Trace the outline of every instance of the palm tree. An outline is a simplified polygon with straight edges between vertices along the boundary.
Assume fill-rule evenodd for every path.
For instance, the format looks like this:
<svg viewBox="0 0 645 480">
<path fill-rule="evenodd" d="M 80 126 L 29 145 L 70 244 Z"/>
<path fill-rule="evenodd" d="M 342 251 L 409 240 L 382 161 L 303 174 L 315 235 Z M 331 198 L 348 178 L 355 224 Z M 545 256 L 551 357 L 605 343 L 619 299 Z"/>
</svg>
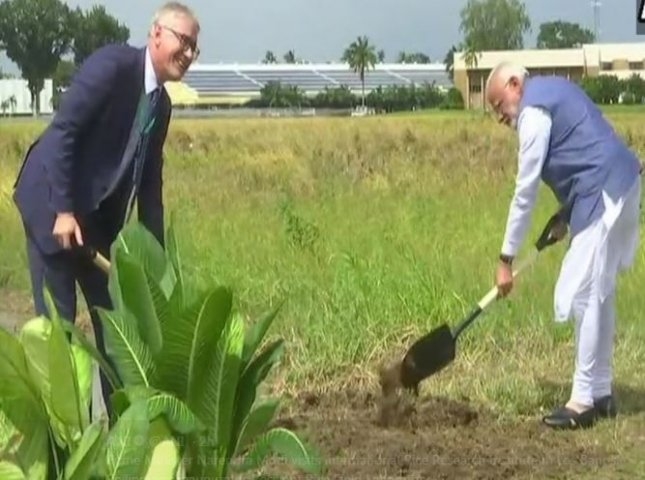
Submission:
<svg viewBox="0 0 645 480">
<path fill-rule="evenodd" d="M 268 64 L 273 64 L 277 63 L 277 60 L 274 53 L 270 50 L 267 50 L 264 58 L 263 63 Z"/>
<path fill-rule="evenodd" d="M 352 42 L 344 52 L 341 60 L 347 63 L 354 72 L 358 73 L 361 81 L 362 89 L 362 106 L 365 107 L 365 71 L 370 68 L 374 68 L 374 66 L 377 62 L 377 56 L 375 46 L 369 44 L 369 39 L 365 36 L 357 37 L 356 41 Z"/>
<path fill-rule="evenodd" d="M 294 50 L 289 50 L 283 57 L 285 62 L 289 64 L 293 64 L 297 63 L 297 61 Z"/>
<path fill-rule="evenodd" d="M 444 58 L 445 70 L 448 75 L 450 80 L 453 81 L 454 77 L 454 55 L 458 48 L 453 44 Z"/>
<path fill-rule="evenodd" d="M 8 100 L 9 101 L 9 105 L 13 115 L 14 114 L 17 107 L 17 100 L 15 95 L 11 95 Z"/>
<path fill-rule="evenodd" d="M 463 46 L 463 50 L 462 59 L 464 60 L 465 64 L 468 69 L 475 68 L 478 66 L 478 61 L 481 56 L 481 53 L 476 47 L 468 43 Z"/>
</svg>

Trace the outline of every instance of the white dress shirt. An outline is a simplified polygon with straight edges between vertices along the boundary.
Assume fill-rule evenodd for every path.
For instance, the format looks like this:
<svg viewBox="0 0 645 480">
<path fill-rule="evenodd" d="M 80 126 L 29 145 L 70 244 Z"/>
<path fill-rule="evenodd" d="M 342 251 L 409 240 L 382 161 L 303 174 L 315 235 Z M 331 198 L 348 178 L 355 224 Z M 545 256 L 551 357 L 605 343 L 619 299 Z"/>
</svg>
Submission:
<svg viewBox="0 0 645 480">
<path fill-rule="evenodd" d="M 520 248 L 529 226 L 533 209 L 539 188 L 541 171 L 548 151 L 551 133 L 551 118 L 548 112 L 542 108 L 529 106 L 523 109 L 518 118 L 517 127 L 519 142 L 518 167 L 515 191 L 510 206 L 501 253 L 505 255 L 516 256 Z"/>
<path fill-rule="evenodd" d="M 154 90 L 160 87 L 156 74 L 153 67 L 150 55 L 149 49 L 146 47 L 145 54 L 144 81 L 145 91 L 146 94 L 150 94 Z"/>
</svg>

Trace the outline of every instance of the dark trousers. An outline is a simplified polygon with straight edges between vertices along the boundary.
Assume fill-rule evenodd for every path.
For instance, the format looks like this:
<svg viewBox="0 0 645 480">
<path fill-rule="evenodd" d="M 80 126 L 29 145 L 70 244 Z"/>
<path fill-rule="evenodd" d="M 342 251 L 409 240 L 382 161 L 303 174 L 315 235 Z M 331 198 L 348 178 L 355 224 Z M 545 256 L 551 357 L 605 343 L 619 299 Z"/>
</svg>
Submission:
<svg viewBox="0 0 645 480">
<path fill-rule="evenodd" d="M 43 287 L 47 286 L 59 316 L 68 321 L 75 323 L 77 311 L 76 283 L 78 283 L 90 313 L 97 349 L 114 369 L 114 364 L 106 354 L 104 342 L 102 323 L 94 307 L 102 307 L 108 309 L 112 307 L 108 289 L 108 276 L 96 266 L 88 258 L 73 251 L 65 250 L 52 254 L 43 254 L 33 240 L 28 227 L 25 227 L 27 242 L 27 250 L 35 314 L 50 317 L 44 298 Z M 84 244 L 95 248 L 109 260 L 109 248 L 116 235 L 115 229 L 108 229 L 99 212 L 80 222 Z M 100 376 L 103 397 L 108 414 L 112 417 L 110 397 L 112 389 L 101 369 Z"/>
</svg>

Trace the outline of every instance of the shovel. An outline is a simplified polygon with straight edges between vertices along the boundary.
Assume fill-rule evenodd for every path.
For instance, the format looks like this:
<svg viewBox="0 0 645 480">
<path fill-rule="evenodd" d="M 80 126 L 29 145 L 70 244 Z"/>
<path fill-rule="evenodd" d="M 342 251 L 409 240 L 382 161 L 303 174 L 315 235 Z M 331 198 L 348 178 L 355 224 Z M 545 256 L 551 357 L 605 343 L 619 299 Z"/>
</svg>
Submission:
<svg viewBox="0 0 645 480">
<path fill-rule="evenodd" d="M 406 353 L 400 366 L 399 377 L 403 388 L 412 389 L 418 393 L 418 384 L 428 377 L 439 372 L 455 359 L 456 349 L 456 342 L 459 336 L 498 296 L 498 290 L 496 285 L 480 300 L 466 318 L 453 329 L 446 324 L 439 326 L 415 342 Z M 539 253 L 548 246 L 556 243 L 559 239 L 551 235 L 552 229 L 560 220 L 560 211 L 549 219 L 541 235 L 535 243 L 535 248 L 528 257 L 518 267 L 513 273 L 514 277 L 535 261 Z"/>
<path fill-rule="evenodd" d="M 107 410 L 104 400 L 102 391 L 98 364 L 94 364 L 92 379 L 92 398 L 91 403 L 92 407 L 91 412 L 92 421 L 98 420 L 102 417 L 108 417 Z M 110 267 L 110 261 L 102 255 L 96 248 L 88 246 L 79 246 L 74 241 L 74 253 L 79 256 L 90 260 L 97 267 L 107 275 L 109 275 Z"/>
<path fill-rule="evenodd" d="M 102 270 L 105 274 L 109 274 L 110 268 L 110 262 L 97 250 L 91 247 L 86 248 L 86 254 L 98 268 Z"/>
</svg>

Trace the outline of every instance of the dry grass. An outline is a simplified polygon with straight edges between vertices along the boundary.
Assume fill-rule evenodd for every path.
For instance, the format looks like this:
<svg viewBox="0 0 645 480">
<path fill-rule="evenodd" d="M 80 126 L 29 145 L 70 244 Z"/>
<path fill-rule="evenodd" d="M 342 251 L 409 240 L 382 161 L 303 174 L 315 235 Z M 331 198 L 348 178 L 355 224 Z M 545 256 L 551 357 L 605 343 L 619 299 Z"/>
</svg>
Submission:
<svg viewBox="0 0 645 480">
<path fill-rule="evenodd" d="M 414 337 L 445 321 L 456 323 L 491 286 L 515 174 L 516 141 L 513 135 L 482 116 L 456 114 L 347 119 L 177 120 L 172 125 L 166 150 L 165 195 L 167 209 L 176 216 L 179 237 L 192 275 L 199 279 L 214 278 L 235 287 L 237 306 L 255 314 L 283 296 L 289 301 L 273 328 L 288 340 L 286 364 L 273 385 L 286 393 L 301 389 L 326 391 L 350 384 L 376 388 L 376 365 L 391 354 L 399 354 Z M 465 396 L 496 409 L 503 416 L 534 415 L 567 398 L 573 361 L 571 326 L 555 326 L 551 317 L 552 291 L 565 245 L 560 245 L 545 253 L 536 266 L 521 278 L 510 300 L 493 306 L 461 339 L 455 365 L 424 386 L 429 392 L 457 397 Z M 625 403 L 625 416 L 617 423 L 605 424 L 587 440 L 609 442 L 616 450 L 637 451 L 645 442 L 634 433 L 645 426 L 645 382 L 639 373 L 645 360 L 642 286 L 645 281 L 645 263 L 640 253 L 635 269 L 620 282 L 616 370 L 617 388 Z M 6 198 L 22 152 L 40 127 L 26 124 L 0 131 L 0 222 L 0 267 L 10 287 L 26 289 L 26 266 L 22 252 L 22 232 Z M 641 153 L 645 152 L 645 137 L 640 116 L 617 111 L 611 117 L 621 135 Z M 556 206 L 543 188 L 526 249 Z"/>
</svg>

